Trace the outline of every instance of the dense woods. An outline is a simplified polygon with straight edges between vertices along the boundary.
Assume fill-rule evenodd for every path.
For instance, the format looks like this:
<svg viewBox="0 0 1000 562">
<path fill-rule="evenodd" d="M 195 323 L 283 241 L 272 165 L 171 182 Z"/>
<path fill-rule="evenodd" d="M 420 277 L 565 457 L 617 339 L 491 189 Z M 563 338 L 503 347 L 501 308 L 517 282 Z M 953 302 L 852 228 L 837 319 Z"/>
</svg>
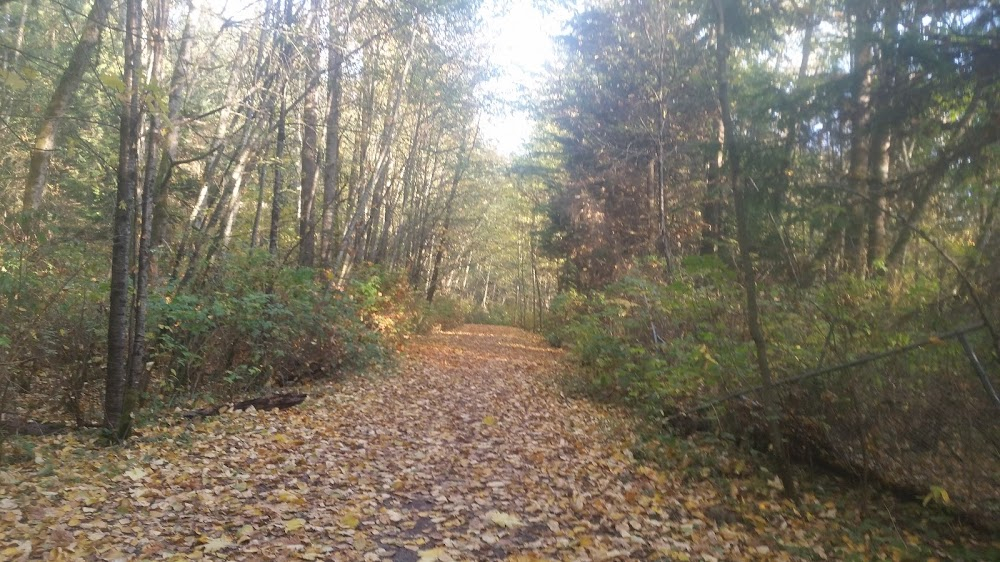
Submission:
<svg viewBox="0 0 1000 562">
<path fill-rule="evenodd" d="M 215 416 L 229 399 L 245 406 L 276 389 L 390 365 L 410 334 L 471 323 L 512 325 L 540 332 L 576 362 L 566 388 L 633 409 L 655 442 L 706 434 L 753 456 L 791 502 L 800 500 L 803 464 L 951 509 L 981 528 L 1000 520 L 1000 9 L 988 0 L 596 0 L 577 7 L 541 1 L 543 9 L 571 11 L 539 99 L 528 100 L 538 127 L 524 152 L 499 155 L 482 127 L 494 107 L 487 85 L 497 72 L 484 37 L 491 3 L 463 0 L 259 0 L 231 6 L 208 0 L 0 0 L 0 258 L 0 465 L 31 460 L 29 434 L 88 427 L 105 443 L 125 443 L 139 426 L 176 407 Z M 701 474 L 738 478 L 723 468 L 721 461 Z"/>
<path fill-rule="evenodd" d="M 561 60 L 542 110 L 547 126 L 538 154 L 545 154 L 550 221 L 544 248 L 561 260 L 560 285 L 566 291 L 555 301 L 549 339 L 569 347 L 589 370 L 592 390 L 633 404 L 673 431 L 712 427 L 776 451 L 778 473 L 789 496 L 795 495 L 787 458 L 818 462 L 866 480 L 879 479 L 912 496 L 937 486 L 989 521 L 999 506 L 996 363 L 1000 353 L 996 232 L 1000 70 L 1000 13 L 994 3 L 842 1 L 714 2 L 598 2 L 574 17 L 561 41 Z"/>
<path fill-rule="evenodd" d="M 542 281 L 555 288 L 538 262 L 530 226 L 535 213 L 479 132 L 483 82 L 490 75 L 476 2 L 304 2 L 277 0 L 224 8 L 220 3 L 134 0 L 52 3 L 25 0 L 2 5 L 1 136 L 6 150 L 0 174 L 0 408 L 11 420 L 72 415 L 79 424 L 102 424 L 113 441 L 127 436 L 138 407 L 164 399 L 208 393 L 236 394 L 317 373 L 328 375 L 381 358 L 394 339 L 417 327 L 460 321 L 474 300 L 482 318 L 512 318 L 526 325 L 539 322 Z"/>
</svg>

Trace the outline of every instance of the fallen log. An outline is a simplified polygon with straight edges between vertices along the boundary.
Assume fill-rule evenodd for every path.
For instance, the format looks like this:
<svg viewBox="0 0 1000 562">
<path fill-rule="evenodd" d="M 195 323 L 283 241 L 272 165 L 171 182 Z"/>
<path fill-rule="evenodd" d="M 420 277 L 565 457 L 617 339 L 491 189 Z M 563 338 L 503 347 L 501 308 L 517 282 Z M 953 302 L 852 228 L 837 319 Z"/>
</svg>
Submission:
<svg viewBox="0 0 1000 562">
<path fill-rule="evenodd" d="M 45 423 L 17 418 L 11 418 L 0 421 L 0 434 L 34 436 L 40 436 L 51 435 L 65 432 L 70 428 L 64 424 L 58 423 Z"/>
<path fill-rule="evenodd" d="M 183 416 L 188 419 L 208 417 L 220 414 L 223 409 L 244 411 L 252 407 L 257 410 L 285 409 L 298 405 L 307 398 L 308 394 L 275 394 L 268 396 L 245 400 L 239 402 L 228 404 L 224 404 L 185 412 Z"/>
</svg>

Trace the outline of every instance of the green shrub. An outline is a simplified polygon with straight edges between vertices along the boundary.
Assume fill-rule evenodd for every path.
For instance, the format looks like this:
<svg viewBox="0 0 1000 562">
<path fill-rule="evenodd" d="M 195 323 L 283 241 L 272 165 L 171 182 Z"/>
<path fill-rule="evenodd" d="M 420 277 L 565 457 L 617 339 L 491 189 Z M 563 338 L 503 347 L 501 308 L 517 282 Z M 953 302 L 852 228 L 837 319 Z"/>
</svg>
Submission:
<svg viewBox="0 0 1000 562">
<path fill-rule="evenodd" d="M 438 294 L 431 303 L 424 302 L 416 326 L 416 332 L 421 333 L 428 333 L 435 329 L 452 330 L 464 324 L 470 315 L 471 305 L 467 302 L 455 296 L 447 294 Z"/>
<path fill-rule="evenodd" d="M 655 262 L 635 264 L 629 275 L 595 293 L 566 292 L 553 301 L 545 333 L 551 343 L 566 348 L 579 367 L 574 386 L 593 396 L 629 406 L 663 428 L 665 421 L 730 393 L 759 386 L 755 348 L 745 327 L 743 290 L 728 266 L 715 258 L 686 258 L 667 280 Z M 998 438 L 994 409 L 958 343 L 941 341 L 915 350 L 778 387 L 783 429 L 796 457 L 837 464 L 844 471 L 874 475 L 897 486 L 920 487 L 945 485 L 955 500 L 998 511 L 997 487 L 981 486 L 976 467 L 996 466 Z M 759 283 L 760 310 L 774 379 L 791 377 L 822 367 L 840 365 L 867 354 L 883 352 L 974 321 L 959 301 L 952 309 L 942 304 L 939 287 L 929 281 L 914 284 L 905 292 L 891 293 L 884 278 L 864 280 L 846 277 L 808 290 L 781 283 Z M 693 427 L 712 427 L 751 443 L 766 442 L 760 397 L 750 392 L 746 398 L 715 403 Z M 986 333 L 973 333 L 969 342 L 989 360 L 990 343 Z"/>
<path fill-rule="evenodd" d="M 345 370 L 364 369 L 388 360 L 391 341 L 407 329 L 406 311 L 381 292 L 392 283 L 376 272 L 368 272 L 350 282 L 345 291 L 332 287 L 322 271 L 308 268 L 271 268 L 263 251 L 231 259 L 217 275 L 215 292 L 205 293 L 156 294 L 150 301 L 150 325 L 156 328 L 152 355 L 161 392 L 191 395 L 206 392 L 223 396 L 250 393 L 269 383 L 286 384 L 307 378 L 332 376 Z"/>
</svg>

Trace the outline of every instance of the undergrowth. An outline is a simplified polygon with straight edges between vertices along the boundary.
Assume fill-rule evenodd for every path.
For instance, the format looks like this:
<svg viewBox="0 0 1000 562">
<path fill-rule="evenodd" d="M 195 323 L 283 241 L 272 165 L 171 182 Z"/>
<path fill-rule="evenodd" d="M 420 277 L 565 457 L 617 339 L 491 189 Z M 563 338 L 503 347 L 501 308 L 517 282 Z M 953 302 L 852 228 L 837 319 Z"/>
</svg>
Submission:
<svg viewBox="0 0 1000 562">
<path fill-rule="evenodd" d="M 273 387 L 295 384 L 312 379 L 329 379 L 392 364 L 395 349 L 417 326 L 423 309 L 402 276 L 374 268 L 356 271 L 344 287 L 335 287 L 327 270 L 276 265 L 267 251 L 252 251 L 226 256 L 205 279 L 183 286 L 162 280 L 150 295 L 142 418 L 162 409 L 260 394 Z M 98 260 L 83 259 L 83 246 L 67 242 L 36 247 L 8 245 L 0 250 L 0 417 L 0 439 L 0 456 L 6 461 L 27 459 L 26 440 L 15 435 L 27 420 L 67 422 L 81 427 L 101 422 L 106 359 L 108 283 Z"/>
<path fill-rule="evenodd" d="M 579 370 L 570 387 L 586 396 L 630 407 L 651 427 L 650 439 L 713 435 L 746 450 L 768 449 L 761 398 L 753 392 L 731 396 L 759 385 L 753 346 L 743 320 L 743 294 L 734 272 L 717 258 L 688 257 L 668 278 L 662 263 L 651 261 L 636 264 L 628 275 L 597 293 L 562 292 L 553 302 L 544 332 L 550 343 L 568 350 Z M 944 507 L 983 527 L 1000 520 L 1000 440 L 994 410 L 958 342 L 931 337 L 928 346 L 780 387 L 781 426 L 793 458 L 805 465 L 824 468 L 865 484 L 879 484 L 922 503 Z M 822 367 L 834 366 L 871 353 L 895 349 L 976 320 L 961 300 L 943 292 L 941 285 L 926 278 L 917 279 L 906 292 L 889 290 L 886 279 L 843 279 L 808 291 L 783 283 L 761 283 L 761 313 L 775 377 L 792 377 Z M 985 333 L 973 331 L 968 337 L 983 361 L 991 360 Z"/>
</svg>

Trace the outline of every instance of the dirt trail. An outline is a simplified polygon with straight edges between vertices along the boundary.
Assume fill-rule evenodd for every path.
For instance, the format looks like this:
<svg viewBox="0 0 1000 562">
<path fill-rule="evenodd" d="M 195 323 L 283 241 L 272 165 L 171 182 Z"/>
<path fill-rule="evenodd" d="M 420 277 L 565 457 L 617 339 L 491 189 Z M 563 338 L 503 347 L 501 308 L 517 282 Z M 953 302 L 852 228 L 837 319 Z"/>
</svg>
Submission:
<svg viewBox="0 0 1000 562">
<path fill-rule="evenodd" d="M 554 383 L 561 355 L 534 336 L 511 328 L 467 326 L 454 332 L 417 339 L 408 347 L 399 376 L 355 380 L 342 386 L 313 388 L 313 396 L 298 408 L 280 412 L 234 413 L 191 425 L 177 424 L 152 431 L 109 461 L 107 452 L 93 452 L 70 436 L 58 438 L 34 466 L 0 474 L 0 559 L 31 551 L 30 558 L 148 559 L 199 558 L 265 560 L 604 560 L 735 559 L 757 555 L 772 559 L 761 546 L 742 543 L 737 534 L 714 528 L 689 512 L 687 506 L 711 504 L 712 489 L 683 488 L 671 478 L 631 460 L 620 420 L 591 403 L 563 398 Z"/>
</svg>

